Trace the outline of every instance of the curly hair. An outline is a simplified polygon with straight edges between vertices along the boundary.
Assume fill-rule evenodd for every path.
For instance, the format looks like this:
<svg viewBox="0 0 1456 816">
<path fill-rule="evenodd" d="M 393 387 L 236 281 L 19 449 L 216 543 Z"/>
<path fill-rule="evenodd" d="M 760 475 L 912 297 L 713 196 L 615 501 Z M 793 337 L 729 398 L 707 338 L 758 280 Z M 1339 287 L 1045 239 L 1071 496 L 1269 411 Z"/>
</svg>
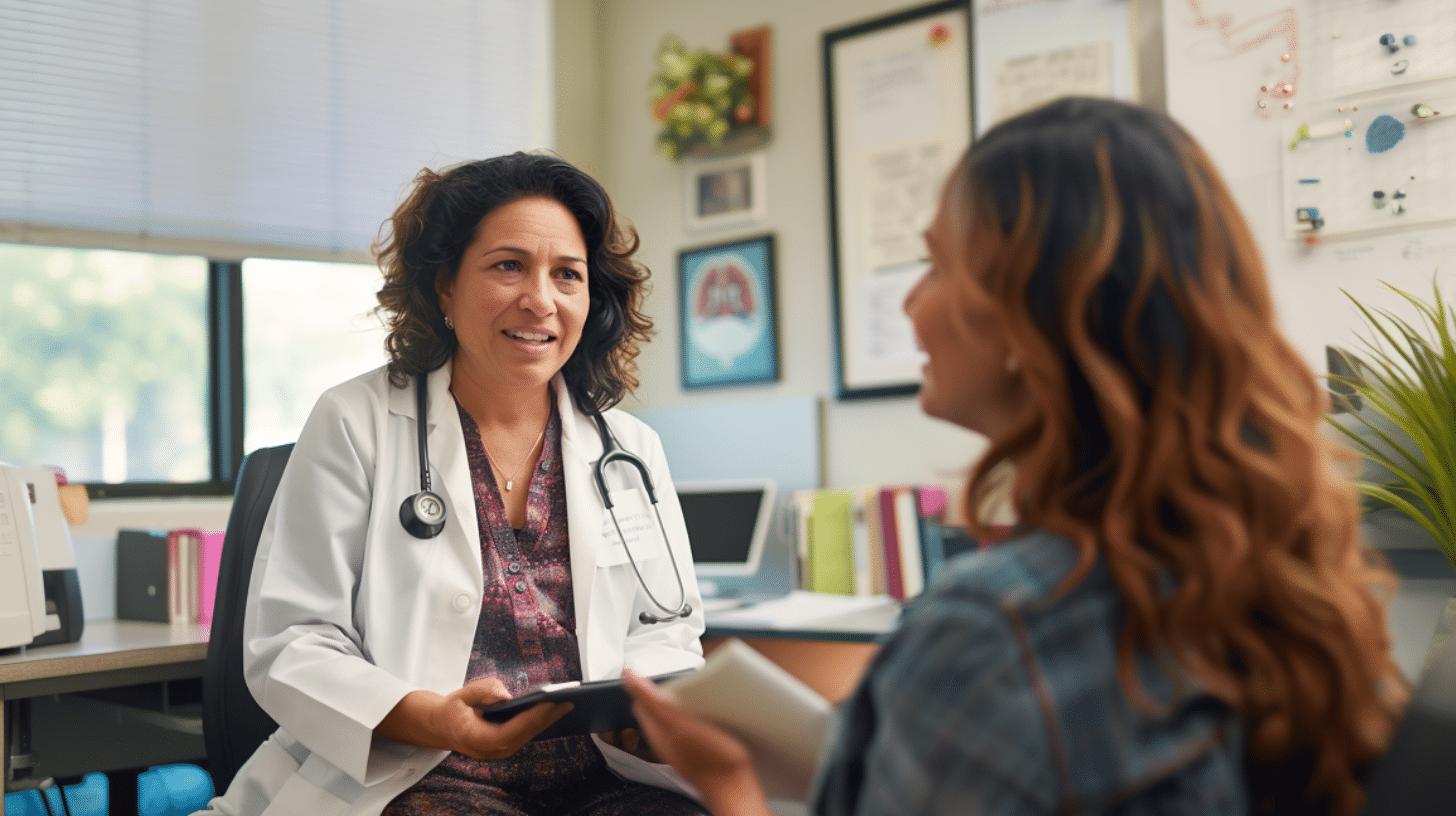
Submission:
<svg viewBox="0 0 1456 816">
<path fill-rule="evenodd" d="M 387 327 L 385 343 L 390 381 L 395 387 L 406 388 L 411 376 L 439 368 L 452 358 L 458 341 L 445 324 L 436 288 L 452 284 L 464 253 L 483 218 L 498 207 L 526 197 L 551 198 L 574 216 L 587 246 L 589 309 L 580 341 L 561 371 L 577 408 L 589 414 L 612 407 L 637 385 L 635 357 L 652 332 L 652 321 L 642 310 L 650 270 L 631 259 L 640 244 L 635 228 L 619 219 L 605 190 L 590 175 L 561 158 L 545 154 L 518 152 L 509 155 L 458 164 L 438 172 L 427 168 L 418 173 L 409 194 L 387 222 L 389 235 L 373 249 L 384 278 L 376 309 Z"/>
<path fill-rule="evenodd" d="M 965 495 L 967 516 L 984 536 L 992 530 L 976 518 L 1014 461 L 1013 494 L 1022 526 L 1062 533 L 1080 549 L 1080 562 L 1062 589 L 1072 588 L 1100 556 L 1125 600 L 1126 616 L 1118 647 L 1120 684 L 1139 706 L 1155 707 L 1137 684 L 1133 660 L 1138 652 L 1167 652 L 1199 686 L 1240 713 L 1246 725 L 1246 771 L 1257 812 L 1355 814 L 1363 803 L 1365 773 L 1386 747 L 1409 692 L 1389 653 L 1385 605 L 1395 581 L 1360 542 L 1356 493 L 1335 464 L 1349 455 L 1318 431 L 1329 397 L 1278 329 L 1264 270 L 1251 234 L 1209 159 L 1182 128 L 1160 113 L 1113 101 L 1071 98 L 1054 102 L 993 127 L 971 147 L 947 184 L 946 206 L 965 241 L 990 233 L 997 244 L 980 285 L 997 303 L 1035 408 L 997 438 L 971 472 Z"/>
</svg>

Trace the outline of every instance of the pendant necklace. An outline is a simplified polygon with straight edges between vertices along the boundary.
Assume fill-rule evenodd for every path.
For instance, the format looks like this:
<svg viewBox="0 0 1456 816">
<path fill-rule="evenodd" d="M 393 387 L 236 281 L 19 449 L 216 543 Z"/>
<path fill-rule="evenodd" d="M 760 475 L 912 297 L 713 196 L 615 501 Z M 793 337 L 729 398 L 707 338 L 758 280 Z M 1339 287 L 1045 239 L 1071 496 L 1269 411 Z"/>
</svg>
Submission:
<svg viewBox="0 0 1456 816">
<path fill-rule="evenodd" d="M 541 433 L 527 454 L 522 464 L 518 469 L 514 478 L 506 478 L 504 489 L 509 493 L 513 488 L 514 481 L 520 478 L 531 459 L 531 454 L 535 452 L 536 448 L 542 441 L 546 429 L 544 425 Z M 488 460 L 500 475 L 504 477 L 505 473 L 495 466 L 493 457 L 486 446 L 482 434 L 481 441 L 481 446 L 485 450 Z"/>
</svg>

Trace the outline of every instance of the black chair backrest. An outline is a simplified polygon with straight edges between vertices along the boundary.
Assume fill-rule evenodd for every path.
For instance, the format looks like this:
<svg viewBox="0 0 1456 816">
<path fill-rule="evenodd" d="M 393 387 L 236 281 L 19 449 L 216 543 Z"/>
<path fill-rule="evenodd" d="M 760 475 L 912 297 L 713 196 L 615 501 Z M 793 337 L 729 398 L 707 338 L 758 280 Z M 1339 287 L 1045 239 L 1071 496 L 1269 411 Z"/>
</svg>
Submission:
<svg viewBox="0 0 1456 816">
<path fill-rule="evenodd" d="M 278 484 L 293 446 L 289 445 L 254 450 L 242 463 L 228 520 L 220 562 L 204 675 L 202 716 L 209 769 L 218 793 L 225 791 L 240 767 L 278 726 L 258 705 L 245 684 L 242 665 L 243 643 L 242 635 L 249 582 L 259 537 Z"/>
<path fill-rule="evenodd" d="M 1451 767 L 1451 749 L 1456 746 L 1456 630 L 1452 625 L 1452 610 L 1449 606 L 1408 709 L 1393 737 L 1390 748 L 1373 769 L 1363 813 L 1367 816 L 1416 816 L 1420 814 L 1447 814 L 1456 812 L 1456 776 Z"/>
</svg>

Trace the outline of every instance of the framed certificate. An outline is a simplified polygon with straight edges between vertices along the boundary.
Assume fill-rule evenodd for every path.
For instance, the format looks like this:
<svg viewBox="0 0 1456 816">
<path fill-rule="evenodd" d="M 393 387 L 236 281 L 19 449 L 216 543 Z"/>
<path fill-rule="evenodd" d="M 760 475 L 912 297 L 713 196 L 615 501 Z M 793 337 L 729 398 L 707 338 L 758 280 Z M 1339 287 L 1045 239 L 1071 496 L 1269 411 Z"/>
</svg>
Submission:
<svg viewBox="0 0 1456 816">
<path fill-rule="evenodd" d="M 924 359 L 902 307 L 904 297 L 926 269 L 923 234 L 934 214 L 943 181 L 970 142 L 972 132 L 971 19 L 967 2 L 940 2 L 826 32 L 823 36 L 831 255 L 839 396 L 842 400 L 916 393 Z"/>
</svg>

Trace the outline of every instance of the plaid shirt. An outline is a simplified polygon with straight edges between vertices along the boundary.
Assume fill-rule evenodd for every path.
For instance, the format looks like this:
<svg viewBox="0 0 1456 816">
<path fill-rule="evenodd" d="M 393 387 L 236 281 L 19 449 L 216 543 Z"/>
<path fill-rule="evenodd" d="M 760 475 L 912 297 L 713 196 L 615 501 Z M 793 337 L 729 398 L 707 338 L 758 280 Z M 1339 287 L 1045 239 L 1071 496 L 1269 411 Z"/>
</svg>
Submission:
<svg viewBox="0 0 1456 816">
<path fill-rule="evenodd" d="M 1117 681 L 1116 648 L 1124 610 L 1114 582 L 1100 561 L 1066 596 L 1054 598 L 1055 589 L 1076 563 L 1076 548 L 1064 537 L 1035 531 L 987 550 L 958 557 L 930 591 L 907 606 L 897 629 L 888 636 L 856 692 L 840 710 L 811 799 L 813 814 L 997 814 L 1115 813 L 1124 816 L 1245 814 L 1249 809 L 1242 771 L 1242 728 L 1222 703 L 1174 681 L 1151 655 L 1137 661 L 1143 688 L 1170 712 L 1166 717 L 1148 716 L 1133 705 Z"/>
</svg>

